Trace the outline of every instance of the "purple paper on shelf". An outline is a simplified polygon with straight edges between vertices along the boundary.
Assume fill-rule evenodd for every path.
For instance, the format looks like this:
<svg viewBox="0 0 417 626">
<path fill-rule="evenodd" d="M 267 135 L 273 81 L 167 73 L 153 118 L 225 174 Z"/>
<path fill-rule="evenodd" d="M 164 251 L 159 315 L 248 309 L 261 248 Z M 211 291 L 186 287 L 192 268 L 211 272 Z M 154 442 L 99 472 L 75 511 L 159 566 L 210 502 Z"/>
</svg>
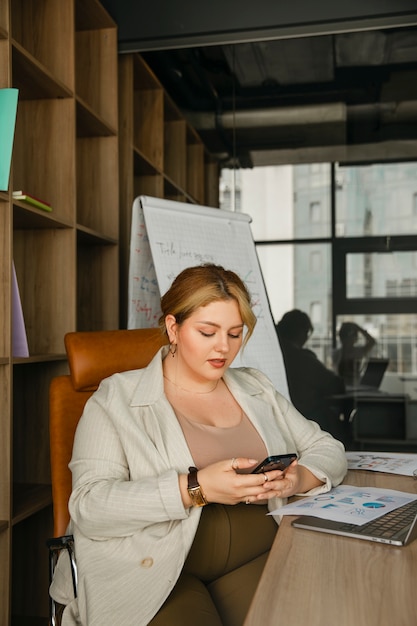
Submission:
<svg viewBox="0 0 417 626">
<path fill-rule="evenodd" d="M 29 352 L 23 313 L 17 279 L 14 263 L 13 262 L 12 273 L 12 349 L 13 357 L 29 357 Z"/>
</svg>

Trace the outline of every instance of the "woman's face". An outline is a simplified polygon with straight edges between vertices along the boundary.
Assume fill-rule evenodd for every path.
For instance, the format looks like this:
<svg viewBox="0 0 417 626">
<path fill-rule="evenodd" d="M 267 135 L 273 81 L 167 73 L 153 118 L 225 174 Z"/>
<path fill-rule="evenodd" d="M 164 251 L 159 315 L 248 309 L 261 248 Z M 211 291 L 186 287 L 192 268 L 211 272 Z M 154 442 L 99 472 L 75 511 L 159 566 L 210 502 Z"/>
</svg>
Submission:
<svg viewBox="0 0 417 626">
<path fill-rule="evenodd" d="M 170 341 L 177 343 L 177 373 L 195 381 L 218 380 L 233 361 L 242 345 L 243 333 L 243 323 L 237 302 L 232 299 L 212 302 L 206 306 L 198 308 L 195 312 L 180 325 L 177 325 L 173 316 L 167 316 L 166 321 Z"/>
</svg>

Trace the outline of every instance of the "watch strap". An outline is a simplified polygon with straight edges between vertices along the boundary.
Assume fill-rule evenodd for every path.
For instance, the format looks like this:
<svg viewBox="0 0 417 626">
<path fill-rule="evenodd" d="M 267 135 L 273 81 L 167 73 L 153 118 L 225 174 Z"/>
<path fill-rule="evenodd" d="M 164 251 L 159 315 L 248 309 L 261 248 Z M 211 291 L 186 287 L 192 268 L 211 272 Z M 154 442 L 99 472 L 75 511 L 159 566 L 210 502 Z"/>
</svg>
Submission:
<svg viewBox="0 0 417 626">
<path fill-rule="evenodd" d="M 188 483 L 188 489 L 195 489 L 199 487 L 200 487 L 197 476 L 198 469 L 195 467 L 191 466 L 190 468 L 189 466 Z"/>
<path fill-rule="evenodd" d="M 189 469 L 187 489 L 193 506 L 204 506 L 209 503 L 206 498 L 198 481 L 197 473 L 198 469 L 192 465 Z"/>
</svg>

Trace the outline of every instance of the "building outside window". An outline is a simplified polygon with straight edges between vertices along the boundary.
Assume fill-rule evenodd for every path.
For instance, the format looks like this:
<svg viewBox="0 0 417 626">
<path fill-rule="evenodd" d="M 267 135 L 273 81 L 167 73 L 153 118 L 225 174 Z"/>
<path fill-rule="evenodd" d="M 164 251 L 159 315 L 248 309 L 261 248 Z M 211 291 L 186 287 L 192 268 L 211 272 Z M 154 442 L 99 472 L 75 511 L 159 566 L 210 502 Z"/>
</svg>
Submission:
<svg viewBox="0 0 417 626">
<path fill-rule="evenodd" d="M 290 308 L 299 308 L 314 316 L 314 331 L 309 343 L 327 365 L 331 367 L 331 353 L 337 342 L 337 331 L 343 321 L 354 321 L 369 331 L 378 341 L 373 354 L 390 358 L 389 371 L 395 377 L 417 375 L 417 280 L 416 273 L 417 241 L 417 163 L 399 163 L 346 166 L 323 164 L 266 167 L 239 170 L 239 210 L 252 216 L 252 230 L 275 322 Z M 223 175 L 230 178 L 230 171 L 224 170 Z"/>
<path fill-rule="evenodd" d="M 310 202 L 310 222 L 313 223 L 317 223 L 321 221 L 321 207 L 320 202 L 315 201 L 311 201 L 313 202 Z"/>
</svg>

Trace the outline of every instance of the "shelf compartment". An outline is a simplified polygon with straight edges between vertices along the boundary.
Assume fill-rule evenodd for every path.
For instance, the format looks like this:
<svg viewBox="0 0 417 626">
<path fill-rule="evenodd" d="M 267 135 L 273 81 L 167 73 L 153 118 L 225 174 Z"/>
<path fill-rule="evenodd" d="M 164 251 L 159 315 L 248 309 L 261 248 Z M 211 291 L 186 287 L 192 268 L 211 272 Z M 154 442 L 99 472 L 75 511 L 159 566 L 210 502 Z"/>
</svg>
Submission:
<svg viewBox="0 0 417 626">
<path fill-rule="evenodd" d="M 0 38 L 7 38 L 8 34 L 9 14 L 9 7 L 8 2 L 2 2 L 0 5 Z"/>
<path fill-rule="evenodd" d="M 134 197 L 141 195 L 147 195 L 155 197 L 163 197 L 164 193 L 164 181 L 163 172 L 153 166 L 145 156 L 137 150 L 133 150 L 133 170 L 134 174 L 133 185 L 133 193 Z"/>
<path fill-rule="evenodd" d="M 32 625 L 48 624 L 49 604 L 48 598 L 49 576 L 49 556 L 46 541 L 53 533 L 53 523 L 52 506 L 48 506 L 13 526 L 13 543 L 12 547 L 13 559 L 13 569 L 12 573 L 13 579 L 16 583 L 12 586 L 12 618 L 11 622 L 14 626 L 19 624 Z"/>
<path fill-rule="evenodd" d="M 10 450 L 11 422 L 7 419 L 3 419 L 0 423 L 0 519 L 8 519 L 10 512 L 10 488 L 11 472 L 10 461 L 11 457 Z M 6 364 L 0 367 L 0 396 L 2 399 L 2 415 L 9 415 L 11 408 L 11 368 Z"/>
<path fill-rule="evenodd" d="M 117 129 L 118 123 L 117 97 L 114 97 L 117 92 L 117 31 L 115 27 L 99 30 L 85 30 L 76 32 L 76 93 L 92 110 L 112 128 Z"/>
<path fill-rule="evenodd" d="M 96 28 L 102 28 L 100 29 L 115 27 L 115 23 L 105 9 L 99 0 L 75 0 L 75 25 L 76 31 L 89 30 Z"/>
<path fill-rule="evenodd" d="M 105 236 L 100 232 L 87 228 L 81 225 L 77 225 L 77 243 L 83 245 L 87 244 L 94 245 L 114 245 L 118 243 L 117 239 Z"/>
<path fill-rule="evenodd" d="M 1 321 L 0 328 L 0 356 L 5 357 L 10 353 L 10 337 L 11 305 L 10 301 L 11 283 L 11 244 L 10 205 L 2 201 L 0 204 L 0 283 L 2 287 L 0 290 L 0 317 Z M 7 411 L 5 411 L 4 415 L 7 415 Z"/>
<path fill-rule="evenodd" d="M 52 378 L 68 373 L 68 362 L 63 361 L 42 361 L 13 366 L 14 389 L 13 394 L 14 417 L 13 428 L 13 478 L 14 486 L 13 519 L 15 523 L 33 514 L 38 493 L 40 502 L 39 509 L 45 506 L 51 501 L 45 496 L 40 496 L 46 491 L 42 487 L 31 487 L 31 485 L 50 485 L 49 409 L 49 389 Z M 29 487 L 18 487 L 18 485 L 29 485 Z"/>
<path fill-rule="evenodd" d="M 203 144 L 189 139 L 187 143 L 187 178 L 186 187 L 189 194 L 197 203 L 204 204 L 205 196 L 204 158 L 204 148 Z"/>
<path fill-rule="evenodd" d="M 218 161 L 211 157 L 206 152 L 205 157 L 204 175 L 205 181 L 204 185 L 205 193 L 205 205 L 212 207 L 219 207 L 219 188 L 220 166 Z"/>
<path fill-rule="evenodd" d="M 43 354 L 59 354 L 65 352 L 63 340 L 65 333 L 75 329 L 75 231 L 67 229 L 49 229 L 27 230 L 14 230 L 14 260 L 21 299 L 30 355 Z"/>
<path fill-rule="evenodd" d="M 90 138 L 77 138 L 77 220 L 78 224 L 98 232 L 107 237 L 118 239 L 119 223 L 118 209 L 119 205 L 118 158 L 118 137 L 94 137 Z"/>
<path fill-rule="evenodd" d="M 149 163 L 153 165 L 158 171 L 163 171 L 164 167 L 164 128 L 163 124 L 164 96 L 161 86 L 153 89 L 143 88 L 139 89 L 135 88 L 133 96 L 133 118 L 134 122 L 133 137 L 133 147 L 145 156 Z"/>
<path fill-rule="evenodd" d="M 137 176 L 144 176 L 161 175 L 163 174 L 163 170 L 157 167 L 138 149 L 133 149 L 134 174 Z"/>
<path fill-rule="evenodd" d="M 50 362 L 67 361 L 67 357 L 66 353 L 57 353 L 55 354 L 40 354 L 34 355 L 27 357 L 13 357 L 13 365 L 26 365 L 30 364 Z"/>
<path fill-rule="evenodd" d="M 110 127 L 103 119 L 99 118 L 95 112 L 84 102 L 77 96 L 77 103 L 76 107 L 77 115 L 77 137 L 108 136 L 115 136 L 118 132 L 114 127 Z"/>
<path fill-rule="evenodd" d="M 7 39 L 2 39 L 0 35 L 0 88 L 6 88 L 10 87 L 9 78 L 9 44 Z"/>
<path fill-rule="evenodd" d="M 9 591 L 8 580 L 10 568 L 11 554 L 11 534 L 9 528 L 8 520 L 0 520 L 0 562 L 3 568 L 0 577 L 0 595 L 1 599 L 0 606 L 0 624 L 4 625 L 9 624 L 9 614 L 10 610 L 9 601 Z"/>
<path fill-rule="evenodd" d="M 72 0 L 32 0 L 11 0 L 11 12 L 12 38 L 35 59 L 46 68 L 58 83 L 63 83 L 72 93 L 74 90 L 74 6 Z"/>
<path fill-rule="evenodd" d="M 119 283 L 118 264 L 119 245 L 82 245 L 78 245 L 77 257 L 77 331 L 113 330 L 119 328 L 119 308 L 114 306 L 114 302 L 118 300 Z"/>
<path fill-rule="evenodd" d="M 187 181 L 186 156 L 186 122 L 183 120 L 174 120 L 165 121 L 164 130 L 164 170 L 168 178 L 172 180 L 175 185 L 179 188 L 185 190 Z"/>
<path fill-rule="evenodd" d="M 165 183 L 163 175 L 143 175 L 141 176 L 135 176 L 133 183 L 134 193 L 134 197 L 142 195 L 146 195 L 154 197 L 158 197 L 163 198 L 164 196 Z"/>
<path fill-rule="evenodd" d="M 13 81 L 13 86 L 19 90 L 19 99 L 23 100 L 43 98 L 68 98 L 72 96 L 72 90 L 55 78 L 40 62 L 35 59 L 22 47 L 17 42 L 13 42 L 12 51 Z"/>
<path fill-rule="evenodd" d="M 14 200 L 13 203 L 13 225 L 15 229 L 40 229 L 63 228 L 70 228 L 74 225 L 69 222 L 64 222 L 55 218 L 53 211 L 50 213 L 37 208 L 20 201 Z"/>
<path fill-rule="evenodd" d="M 43 200 L 51 205 L 54 218 L 70 224 L 75 212 L 75 108 L 74 101 L 70 99 L 55 99 L 53 100 L 25 100 L 19 101 L 14 146 L 13 171 L 13 185 L 15 190 L 20 190 Z"/>
<path fill-rule="evenodd" d="M 186 193 L 185 188 L 181 187 L 172 179 L 168 176 L 164 174 L 164 193 L 166 198 L 179 201 L 184 201 L 193 202 L 193 198 Z"/>
<path fill-rule="evenodd" d="M 13 502 L 13 526 L 28 518 L 52 504 L 52 492 L 50 484 L 14 483 Z"/>
</svg>

